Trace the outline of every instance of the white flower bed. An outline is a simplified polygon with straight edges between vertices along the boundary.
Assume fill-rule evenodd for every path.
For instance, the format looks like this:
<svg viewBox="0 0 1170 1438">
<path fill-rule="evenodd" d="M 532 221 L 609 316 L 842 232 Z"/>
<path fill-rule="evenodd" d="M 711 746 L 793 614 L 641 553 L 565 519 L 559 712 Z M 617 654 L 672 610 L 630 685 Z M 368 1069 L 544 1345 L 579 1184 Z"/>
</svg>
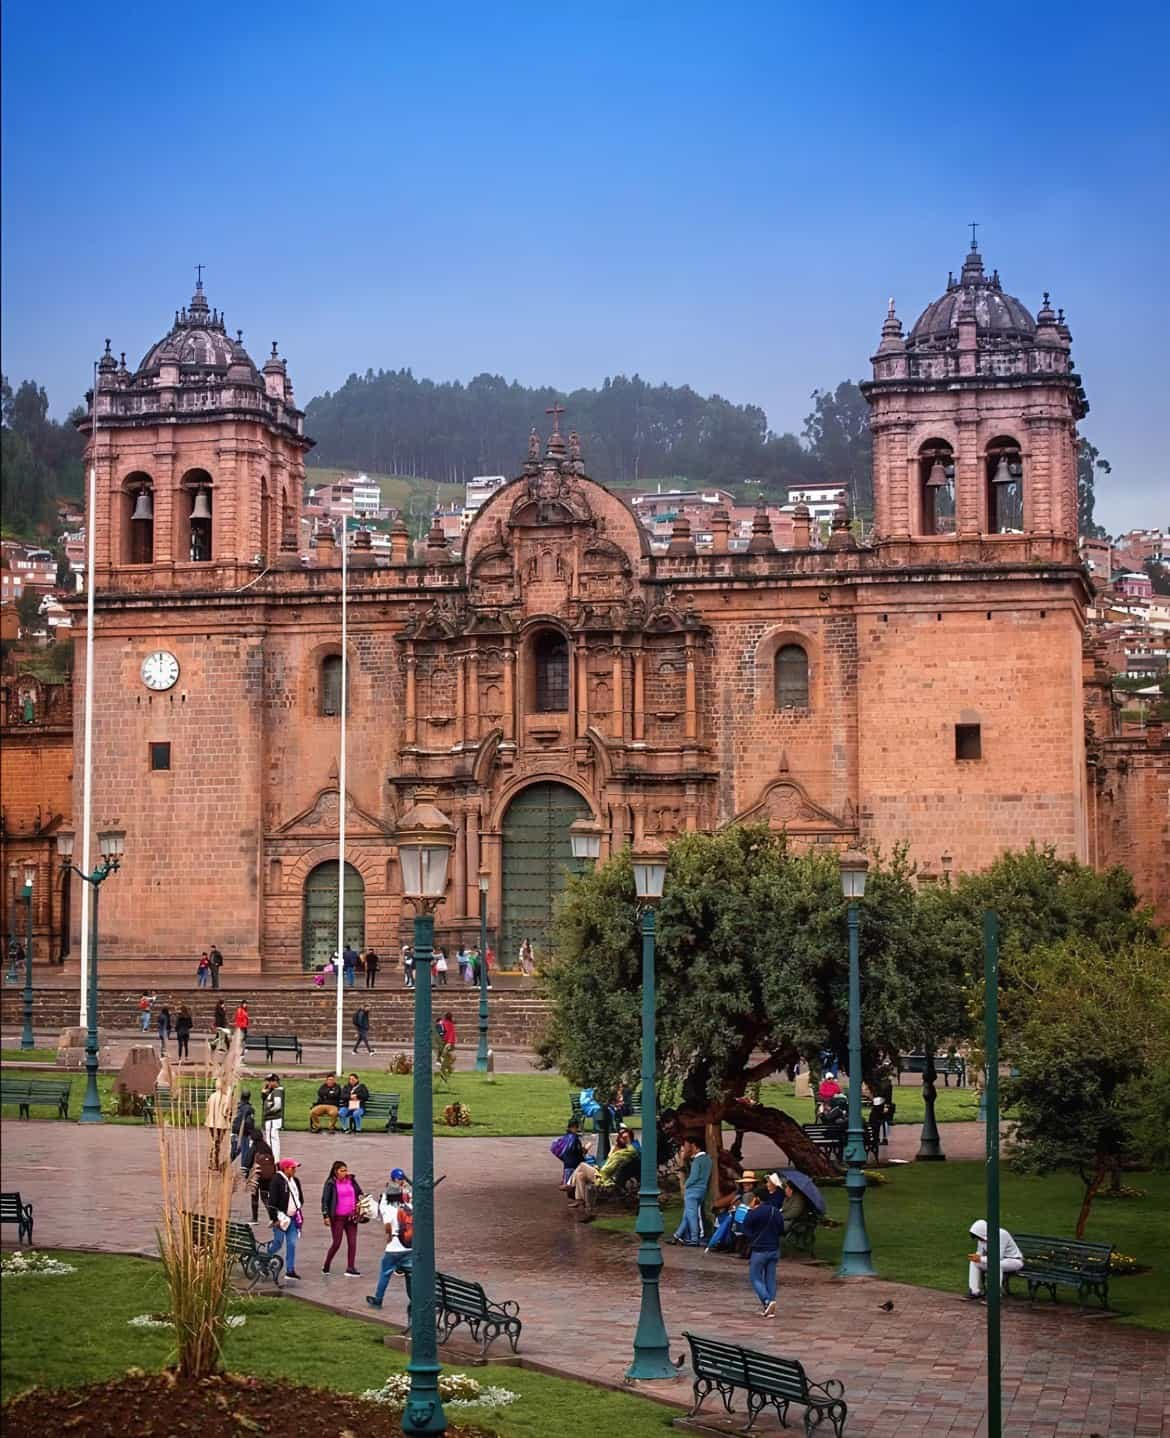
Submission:
<svg viewBox="0 0 1170 1438">
<path fill-rule="evenodd" d="M 128 1320 L 128 1326 L 139 1328 L 158 1329 L 171 1328 L 174 1324 L 169 1317 L 155 1314 L 145 1313 L 136 1316 Z M 230 1328 L 242 1327 L 246 1322 L 246 1316 L 241 1314 L 233 1314 L 226 1317 L 226 1326 Z"/>
<path fill-rule="evenodd" d="M 75 1267 L 49 1255 L 32 1250 L 12 1250 L 0 1253 L 0 1273 L 4 1277 L 49 1276 L 64 1276 L 78 1272 Z"/>
<path fill-rule="evenodd" d="M 439 1375 L 439 1394 L 447 1409 L 500 1408 L 515 1402 L 519 1395 L 503 1387 L 483 1385 L 466 1374 L 445 1372 Z M 410 1392 L 410 1374 L 403 1372 L 389 1377 L 381 1388 L 367 1390 L 360 1395 L 369 1401 L 385 1404 L 397 1412 L 404 1408 Z"/>
</svg>

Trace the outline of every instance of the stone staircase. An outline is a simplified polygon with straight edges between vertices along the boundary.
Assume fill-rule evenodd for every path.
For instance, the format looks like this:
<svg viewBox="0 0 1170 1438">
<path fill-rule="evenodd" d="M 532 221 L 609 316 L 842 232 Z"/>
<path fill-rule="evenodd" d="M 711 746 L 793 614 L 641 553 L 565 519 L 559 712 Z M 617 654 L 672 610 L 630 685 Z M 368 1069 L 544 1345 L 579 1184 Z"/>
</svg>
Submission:
<svg viewBox="0 0 1170 1438">
<path fill-rule="evenodd" d="M 219 991 L 190 987 L 149 986 L 158 1006 L 167 1005 L 173 1016 L 182 1002 L 191 1009 L 197 1034 L 211 1028 L 216 999 L 222 997 L 230 1021 L 241 998 L 248 1000 L 252 1033 L 294 1033 L 304 1040 L 332 1040 L 335 1030 L 336 990 L 315 990 L 307 978 L 295 984 L 276 986 L 269 982 L 251 989 L 238 984 L 226 985 Z M 535 989 L 515 990 L 494 986 L 489 996 L 491 1044 L 498 1049 L 532 1049 L 543 1034 L 550 1018 L 550 1002 Z M 371 1039 L 375 1047 L 409 1048 L 413 1037 L 414 993 L 399 986 L 344 991 L 345 1034 L 352 1043 L 352 1013 L 363 1001 L 371 1014 Z M 478 1019 L 479 991 L 454 982 L 433 992 L 434 1016 L 451 1011 L 463 1047 L 475 1041 Z M 55 1032 L 77 1024 L 78 996 L 76 988 L 39 988 L 34 992 L 33 1028 Z M 139 987 L 102 988 L 99 994 L 99 1026 L 108 1031 L 127 1031 L 137 1026 Z M 5 988 L 0 999 L 0 1021 L 7 1033 L 20 1028 L 22 1017 L 22 996 L 20 988 Z"/>
</svg>

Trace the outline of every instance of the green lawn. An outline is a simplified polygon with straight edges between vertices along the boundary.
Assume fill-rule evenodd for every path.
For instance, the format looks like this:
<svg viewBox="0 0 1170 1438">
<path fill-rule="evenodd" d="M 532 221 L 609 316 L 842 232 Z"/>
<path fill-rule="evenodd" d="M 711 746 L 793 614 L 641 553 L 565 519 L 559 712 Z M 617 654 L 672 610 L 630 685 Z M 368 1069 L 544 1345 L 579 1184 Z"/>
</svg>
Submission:
<svg viewBox="0 0 1170 1438">
<path fill-rule="evenodd" d="M 966 1279 L 965 1254 L 970 1251 L 969 1224 L 984 1213 L 984 1164 L 950 1161 L 937 1164 L 914 1164 L 881 1170 L 890 1182 L 866 1190 L 865 1211 L 875 1267 L 881 1277 L 922 1286 L 962 1292 Z M 1147 1190 L 1143 1200 L 1096 1200 L 1085 1235 L 1086 1241 L 1112 1243 L 1117 1250 L 1150 1267 L 1151 1272 L 1110 1281 L 1111 1304 L 1129 1323 L 1170 1332 L 1170 1173 L 1127 1175 L 1127 1184 Z M 1009 1230 L 1072 1237 L 1080 1204 L 1081 1184 L 1071 1173 L 1040 1178 L 1020 1176 L 1004 1168 L 1000 1220 Z M 817 1257 L 835 1265 L 839 1262 L 844 1226 L 817 1230 Z M 842 1187 L 825 1187 L 828 1216 L 844 1222 L 848 1203 Z M 599 1228 L 633 1233 L 633 1216 L 607 1214 L 596 1221 Z M 665 1206 L 667 1235 L 677 1226 L 681 1206 L 677 1200 Z M 1059 1290 L 1063 1303 L 1076 1303 L 1070 1290 Z"/>
<path fill-rule="evenodd" d="M 561 1132 L 570 1110 L 570 1087 L 561 1076 L 542 1074 L 512 1074 L 486 1075 L 458 1070 L 444 1087 L 435 1075 L 434 1108 L 437 1131 L 446 1136 L 487 1137 L 551 1136 Z M 413 1110 L 412 1076 L 388 1074 L 376 1066 L 392 1058 L 390 1049 L 377 1053 L 373 1062 L 358 1063 L 355 1068 L 372 1092 L 398 1092 L 401 1096 L 400 1118 L 410 1122 Z M 320 1080 L 295 1077 L 295 1069 L 278 1068 L 286 1082 L 286 1128 L 296 1132 L 308 1128 L 307 1116 Z M 975 1118 L 977 1101 L 973 1090 L 940 1090 L 937 1111 L 940 1122 Z M 801 1122 L 812 1121 L 812 1100 L 794 1100 L 792 1084 L 764 1084 L 763 1100 L 781 1106 Z M 922 1122 L 921 1090 L 907 1087 L 898 1094 L 897 1122 Z M 442 1110 L 456 1099 L 471 1110 L 472 1127 L 448 1128 L 442 1123 Z M 71 1113 L 79 1113 L 84 1092 L 84 1072 L 72 1074 Z M 109 1113 L 113 1075 L 101 1074 L 98 1081 L 104 1109 Z M 258 1102 L 263 1074 L 258 1070 L 249 1080 L 254 1102 Z M 6 1117 L 16 1117 L 16 1109 L 9 1106 L 0 1111 Z M 111 1121 L 139 1123 L 140 1119 L 111 1119 Z M 50 1077 L 42 1072 L 31 1076 Z"/>
<path fill-rule="evenodd" d="M 79 1269 L 75 1276 L 3 1279 L 1 1394 L 5 1400 L 35 1383 L 54 1388 L 111 1378 L 132 1365 L 159 1370 L 172 1357 L 170 1330 L 129 1328 L 128 1319 L 143 1312 L 163 1312 L 169 1307 L 161 1266 L 148 1261 L 104 1255 L 60 1254 Z M 354 1392 L 380 1386 L 391 1373 L 405 1368 L 407 1357 L 383 1346 L 384 1326 L 340 1315 L 287 1298 L 262 1297 L 238 1299 L 232 1310 L 247 1315 L 244 1327 L 228 1331 L 224 1357 L 228 1369 L 256 1376 L 287 1376 L 300 1382 Z M 603 1432 L 625 1438 L 658 1438 L 669 1430 L 672 1412 L 648 1400 L 513 1367 L 461 1368 L 485 1384 L 498 1384 L 522 1395 L 517 1403 L 481 1419 L 474 1409 L 466 1420 L 508 1438 L 556 1438 L 581 1430 L 583 1413 Z"/>
<path fill-rule="evenodd" d="M 0 1049 L 0 1059 L 6 1062 L 47 1063 L 55 1063 L 57 1055 L 56 1049 L 35 1048 L 27 1050 L 16 1048 Z"/>
</svg>

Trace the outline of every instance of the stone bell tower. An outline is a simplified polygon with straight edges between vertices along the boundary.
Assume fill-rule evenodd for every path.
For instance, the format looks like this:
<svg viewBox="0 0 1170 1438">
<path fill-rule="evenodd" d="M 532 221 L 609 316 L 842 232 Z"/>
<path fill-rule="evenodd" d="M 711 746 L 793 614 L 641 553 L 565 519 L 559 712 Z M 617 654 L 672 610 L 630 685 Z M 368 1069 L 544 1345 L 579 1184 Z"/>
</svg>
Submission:
<svg viewBox="0 0 1170 1438">
<path fill-rule="evenodd" d="M 974 238 L 957 280 L 950 274 L 944 294 L 926 307 L 906 337 L 891 299 L 873 366 L 873 379 L 861 386 L 872 409 L 875 534 L 881 546 L 908 547 L 906 558 L 991 558 L 993 549 L 1028 551 L 1026 557 L 1075 561 L 1077 532 L 1077 422 L 1089 409 L 1070 354 L 1071 336 L 1062 311 L 1053 311 L 1046 292 L 1035 319 L 1021 301 L 1004 291 L 997 270 L 988 275 Z"/>
<path fill-rule="evenodd" d="M 303 414 L 295 407 L 292 384 L 274 344 L 261 372 L 242 345 L 242 331 L 230 338 L 222 313 L 209 307 L 200 276 L 189 304 L 177 312 L 169 332 L 150 348 L 135 372 L 112 355 L 109 342 L 99 363 L 95 401 L 79 427 L 88 436 L 87 461 L 97 465 L 96 587 L 120 592 L 234 588 L 275 562 L 282 546 L 295 558 L 304 474 L 304 456 L 312 442 L 304 437 Z"/>
</svg>

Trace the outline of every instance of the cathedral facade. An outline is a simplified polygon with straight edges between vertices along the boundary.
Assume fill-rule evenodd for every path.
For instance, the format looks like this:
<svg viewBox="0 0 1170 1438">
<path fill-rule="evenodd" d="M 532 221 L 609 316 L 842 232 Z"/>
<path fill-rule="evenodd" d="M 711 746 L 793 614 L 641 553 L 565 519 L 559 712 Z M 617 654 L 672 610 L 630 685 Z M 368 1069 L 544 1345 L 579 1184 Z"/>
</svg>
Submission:
<svg viewBox="0 0 1170 1438">
<path fill-rule="evenodd" d="M 874 429 L 875 531 L 859 545 L 842 510 L 826 546 L 813 546 L 808 515 L 796 510 L 793 548 L 777 550 L 763 514 L 746 553 L 728 551 L 728 526 L 716 516 L 712 547 L 697 551 L 684 519 L 660 556 L 623 497 L 593 482 L 574 434 L 533 435 L 519 474 L 479 508 L 456 558 L 435 529 L 418 557 L 400 524 L 385 562 L 357 538 L 348 579 L 348 694 L 341 693 L 341 566 L 329 535 L 304 559 L 296 550 L 308 447 L 284 362 L 274 352 L 259 369 L 199 291 L 136 371 L 103 358 L 88 437 L 98 476 L 93 816 L 126 829 L 126 862 L 102 895 L 102 949 L 114 956 L 187 960 L 214 939 L 239 971 L 302 972 L 335 947 L 339 808 L 346 808 L 346 932 L 353 942 L 390 950 L 407 932 L 395 843 L 397 817 L 426 789 L 456 827 L 456 844 L 438 930 L 449 943 L 478 934 L 480 872 L 487 874 L 489 927 L 505 964 L 527 937 L 540 949 L 571 858 L 569 824 L 586 817 L 601 825 L 604 855 L 631 841 L 758 819 L 803 845 L 907 847 L 925 880 L 979 867 L 1034 838 L 1082 861 L 1092 858 L 1081 641 L 1089 592 L 1076 550 L 1076 425 L 1086 408 L 1064 321 L 1046 301 L 1034 318 L 974 251 L 907 335 L 891 304 L 866 390 Z M 74 752 L 80 757 L 84 645 L 77 639 Z M 348 728 L 346 794 L 338 792 L 341 705 Z M 75 823 L 80 811 L 80 761 L 75 767 Z"/>
</svg>

